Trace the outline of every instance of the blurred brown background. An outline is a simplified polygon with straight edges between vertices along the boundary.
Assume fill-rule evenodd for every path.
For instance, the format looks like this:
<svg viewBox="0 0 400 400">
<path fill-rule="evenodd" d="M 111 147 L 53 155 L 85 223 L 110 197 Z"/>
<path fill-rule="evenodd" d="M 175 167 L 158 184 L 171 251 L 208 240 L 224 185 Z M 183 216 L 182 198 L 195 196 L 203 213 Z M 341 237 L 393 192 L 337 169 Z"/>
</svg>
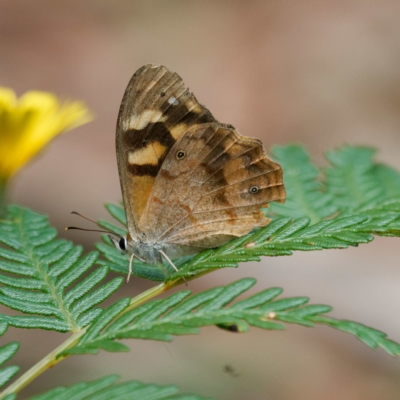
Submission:
<svg viewBox="0 0 400 400">
<path fill-rule="evenodd" d="M 13 194 L 14 201 L 48 215 L 63 237 L 67 237 L 91 250 L 98 236 L 92 233 L 62 232 L 65 225 L 86 224 L 68 213 L 74 209 L 94 218 L 108 218 L 102 204 L 121 199 L 114 147 L 115 124 L 120 101 L 128 81 L 136 69 L 146 63 L 161 63 L 178 72 L 200 100 L 221 122 L 231 123 L 246 135 L 261 138 L 267 146 L 296 142 L 305 144 L 317 162 L 323 163 L 323 152 L 346 143 L 369 145 L 379 148 L 379 159 L 400 169 L 400 1 L 389 0 L 283 1 L 154 1 L 100 0 L 92 1 L 0 0 L 0 85 L 14 88 L 19 95 L 30 89 L 47 90 L 65 98 L 84 100 L 96 115 L 96 120 L 57 139 L 43 155 L 28 166 L 16 179 Z M 222 399 L 319 399 L 379 400 L 400 399 L 400 363 L 381 350 L 373 351 L 352 337 L 325 327 L 313 329 L 290 326 L 283 332 L 269 332 L 253 329 L 249 334 L 235 335 L 213 328 L 203 329 L 199 337 L 179 337 L 169 344 L 131 340 L 131 353 L 72 357 L 44 374 L 24 391 L 22 398 L 58 385 L 93 379 L 109 373 L 120 373 L 123 378 L 178 385 L 182 390 Z M 194 292 L 219 284 L 226 284 L 246 275 L 258 278 L 257 290 L 272 286 L 283 286 L 286 296 L 309 295 L 312 302 L 334 305 L 334 316 L 356 320 L 383 330 L 400 342 L 400 288 L 399 239 L 385 238 L 356 249 L 296 254 L 292 257 L 264 258 L 261 263 L 245 264 L 236 270 L 223 270 L 204 277 L 189 285 Z M 51 332 L 12 330 L 5 340 L 21 340 L 22 346 L 16 359 L 24 371 L 64 340 L 65 336 Z M 151 282 L 134 279 L 123 290 L 123 294 L 132 296 L 151 286 Z M 222 370 L 226 364 L 231 366 L 241 375 L 233 378 Z"/>
</svg>

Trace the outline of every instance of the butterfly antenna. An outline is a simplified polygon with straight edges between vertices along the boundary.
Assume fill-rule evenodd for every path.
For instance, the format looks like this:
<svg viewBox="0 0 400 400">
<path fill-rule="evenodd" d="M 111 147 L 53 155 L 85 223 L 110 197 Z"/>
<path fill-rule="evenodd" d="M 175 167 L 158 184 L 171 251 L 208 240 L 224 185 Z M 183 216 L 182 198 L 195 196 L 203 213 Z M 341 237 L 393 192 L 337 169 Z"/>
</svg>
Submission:
<svg viewBox="0 0 400 400">
<path fill-rule="evenodd" d="M 71 214 L 77 215 L 84 219 L 85 219 L 97 225 L 99 224 L 95 221 L 83 215 L 78 212 L 74 211 L 72 211 Z"/>
<path fill-rule="evenodd" d="M 179 271 L 177 268 L 166 254 L 161 250 L 159 250 L 159 252 L 161 255 L 165 257 L 165 258 L 168 262 L 173 268 L 176 272 L 180 272 Z M 181 276 L 181 278 L 182 278 L 186 285 L 187 287 L 188 285 L 188 284 L 184 276 Z"/>
<path fill-rule="evenodd" d="M 93 232 L 97 232 L 111 234 L 117 237 L 119 237 L 118 235 L 108 231 L 104 230 L 92 229 L 88 229 L 77 227 L 72 226 L 70 227 L 66 227 L 65 230 L 77 230 Z M 75 211 L 72 211 L 71 214 L 77 215 L 84 219 L 85 219 L 95 224 L 100 227 L 101 227 L 97 222 Z"/>
<path fill-rule="evenodd" d="M 78 227 L 70 226 L 71 227 L 66 227 L 65 230 L 77 230 L 93 232 L 97 232 L 111 234 L 109 233 L 114 234 L 110 232 L 109 231 L 93 229 L 87 229 Z M 118 238 L 118 235 L 114 235 L 117 236 Z"/>
</svg>

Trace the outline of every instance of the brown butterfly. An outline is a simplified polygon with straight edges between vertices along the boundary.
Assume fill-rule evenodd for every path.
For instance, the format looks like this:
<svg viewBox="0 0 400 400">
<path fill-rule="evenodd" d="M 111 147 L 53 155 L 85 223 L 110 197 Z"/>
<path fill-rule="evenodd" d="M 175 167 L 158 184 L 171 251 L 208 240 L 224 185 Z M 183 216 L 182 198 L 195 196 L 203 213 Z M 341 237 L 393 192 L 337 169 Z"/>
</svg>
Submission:
<svg viewBox="0 0 400 400">
<path fill-rule="evenodd" d="M 272 201 L 284 202 L 285 198 L 281 167 L 267 157 L 261 141 L 240 135 L 233 126 L 218 122 L 207 109 L 199 103 L 183 82 L 180 76 L 163 66 L 145 65 L 134 74 L 128 85 L 121 104 L 117 123 L 116 148 L 120 180 L 127 221 L 128 237 L 113 241 L 118 249 L 131 255 L 130 264 L 130 274 L 134 256 L 145 263 L 169 262 L 176 270 L 173 259 L 219 246 L 234 238 L 247 234 L 255 228 L 266 226 L 270 221 L 260 209 Z"/>
</svg>

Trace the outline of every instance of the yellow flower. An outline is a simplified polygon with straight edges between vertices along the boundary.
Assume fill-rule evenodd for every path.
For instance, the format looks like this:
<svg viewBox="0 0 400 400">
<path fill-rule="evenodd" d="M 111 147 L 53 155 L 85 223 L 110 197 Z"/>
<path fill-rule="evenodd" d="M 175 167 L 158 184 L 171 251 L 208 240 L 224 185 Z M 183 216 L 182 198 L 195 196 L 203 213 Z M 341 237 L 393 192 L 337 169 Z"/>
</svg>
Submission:
<svg viewBox="0 0 400 400">
<path fill-rule="evenodd" d="M 13 90 L 0 87 L 0 181 L 6 182 L 50 141 L 56 136 L 75 127 L 89 122 L 92 118 L 87 108 L 83 103 L 78 101 L 61 103 L 55 95 L 46 92 L 32 91 L 26 93 L 18 99 Z"/>
</svg>

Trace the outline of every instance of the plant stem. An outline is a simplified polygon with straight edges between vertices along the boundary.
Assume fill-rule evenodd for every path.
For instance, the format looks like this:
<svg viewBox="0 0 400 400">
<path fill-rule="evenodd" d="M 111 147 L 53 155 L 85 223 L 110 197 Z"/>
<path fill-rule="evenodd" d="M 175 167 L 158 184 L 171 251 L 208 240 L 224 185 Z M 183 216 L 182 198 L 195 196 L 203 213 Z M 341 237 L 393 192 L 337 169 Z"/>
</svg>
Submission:
<svg viewBox="0 0 400 400">
<path fill-rule="evenodd" d="M 131 309 L 135 308 L 135 307 L 160 294 L 167 290 L 168 290 L 168 286 L 164 283 L 162 283 L 149 289 L 135 297 L 131 299 L 131 300 L 130 304 L 128 308 Z"/>
<path fill-rule="evenodd" d="M 0 395 L 0 399 L 2 399 L 7 395 L 11 393 L 17 393 L 32 381 L 48 369 L 54 366 L 64 359 L 70 356 L 68 355 L 57 357 L 58 354 L 74 346 L 78 342 L 80 338 L 86 331 L 88 327 L 76 333 L 71 336 L 59 346 L 47 355 L 30 369 L 21 376 L 13 383 L 4 390 Z M 172 281 L 173 282 L 163 283 L 151 288 L 135 297 L 131 301 L 129 307 L 122 312 L 124 313 L 153 298 L 165 291 L 173 287 L 178 282 Z"/>
<path fill-rule="evenodd" d="M 182 278 L 178 278 L 176 279 L 162 283 L 152 288 L 151 288 L 137 296 L 131 299 L 130 305 L 123 311 L 117 316 L 114 318 L 118 318 L 121 315 L 133 309 L 141 304 L 172 288 L 181 284 L 182 284 Z M 198 277 L 209 273 L 214 270 L 208 270 L 196 275 L 192 277 L 186 277 L 186 280 L 189 281 L 198 278 Z"/>
</svg>

